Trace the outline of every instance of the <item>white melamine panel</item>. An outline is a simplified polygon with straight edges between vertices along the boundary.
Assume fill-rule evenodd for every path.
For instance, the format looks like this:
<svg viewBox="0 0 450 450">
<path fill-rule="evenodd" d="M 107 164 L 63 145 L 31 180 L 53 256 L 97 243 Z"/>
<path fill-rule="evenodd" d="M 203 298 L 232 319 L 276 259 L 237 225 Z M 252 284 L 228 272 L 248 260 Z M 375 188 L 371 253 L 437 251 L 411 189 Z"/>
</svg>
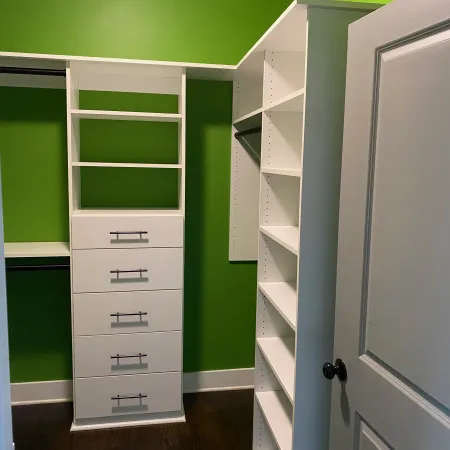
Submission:
<svg viewBox="0 0 450 450">
<path fill-rule="evenodd" d="M 269 338 L 257 338 L 257 344 L 259 349 L 273 371 L 277 379 L 291 402 L 294 400 L 294 379 L 295 357 L 295 341 L 294 337 L 273 337 Z"/>
<path fill-rule="evenodd" d="M 144 373 L 161 372 L 174 372 L 181 371 L 182 357 L 182 332 L 171 332 L 144 333 L 75 337 L 75 349 L 74 362 L 75 374 L 76 378 Z"/>
<path fill-rule="evenodd" d="M 299 247 L 299 231 L 298 227 L 292 226 L 262 226 L 260 228 L 261 232 L 288 250 L 297 255 Z"/>
<path fill-rule="evenodd" d="M 78 250 L 72 251 L 72 287 L 73 293 L 87 293 L 119 291 L 176 289 L 183 289 L 183 248 L 149 248 L 147 249 Z M 132 272 L 120 272 L 116 271 L 134 271 Z"/>
<path fill-rule="evenodd" d="M 133 92 L 142 93 L 171 94 L 176 95 L 180 93 L 181 83 L 181 75 L 178 77 L 161 77 L 149 76 L 138 74 L 133 75 L 121 74 L 109 74 L 90 72 L 80 72 L 78 76 L 80 90 Z"/>
<path fill-rule="evenodd" d="M 380 438 L 375 432 L 362 421 L 360 423 L 360 433 L 359 446 L 358 450 L 391 450 Z"/>
<path fill-rule="evenodd" d="M 279 450 L 272 433 L 269 428 L 266 420 L 262 413 L 261 409 L 258 403 L 255 398 L 254 402 L 253 421 L 254 436 L 253 434 L 253 444 L 252 448 L 256 450 Z"/>
<path fill-rule="evenodd" d="M 143 216 L 147 217 L 164 216 L 179 216 L 183 217 L 183 214 L 181 210 L 173 208 L 161 209 L 155 209 L 151 208 L 145 209 L 121 208 L 109 209 L 111 208 L 85 208 L 81 209 L 77 209 L 72 212 L 72 217 L 97 217 L 114 216 L 139 217 Z"/>
<path fill-rule="evenodd" d="M 72 109 L 71 113 L 72 117 L 76 117 L 80 119 L 118 120 L 144 121 L 161 122 L 177 122 L 181 121 L 181 114 L 157 113 L 136 112 L 122 111 L 110 111 L 92 110 Z"/>
<path fill-rule="evenodd" d="M 279 99 L 274 101 L 264 108 L 265 111 L 286 112 L 303 112 L 304 106 L 304 101 L 305 89 L 303 88 L 295 91 L 282 97 Z"/>
<path fill-rule="evenodd" d="M 301 170 L 302 166 L 302 149 L 303 127 L 303 114 L 299 112 L 270 110 L 263 114 L 262 152 L 261 167 L 266 168 Z"/>
<path fill-rule="evenodd" d="M 296 284 L 294 283 L 279 282 L 265 283 L 264 282 L 258 284 L 260 290 L 289 325 L 292 329 L 296 330 L 297 318 L 297 297 Z"/>
<path fill-rule="evenodd" d="M 171 372 L 173 373 L 164 373 L 137 375 L 102 377 L 78 379 L 74 380 L 76 393 L 75 404 L 76 418 L 80 419 L 151 413 L 178 411 L 182 409 L 181 373 Z M 117 396 L 124 397 L 142 397 L 127 399 L 117 400 Z"/>
<path fill-rule="evenodd" d="M 164 247 L 183 247 L 183 236 L 184 218 L 179 215 L 164 215 L 151 217 L 147 215 L 125 216 L 112 214 L 111 216 L 86 217 L 74 215 L 72 219 L 72 249 L 119 248 Z"/>
<path fill-rule="evenodd" d="M 162 331 L 182 331 L 183 294 L 181 290 L 152 291 L 116 292 L 89 294 L 73 294 L 73 331 L 75 336 L 85 336 L 103 334 L 113 334 Z"/>
<path fill-rule="evenodd" d="M 264 234 L 260 234 L 259 240 L 260 246 L 259 252 L 258 273 L 258 282 L 281 282 L 296 283 L 297 277 L 297 256 L 293 253 L 280 245 L 269 237 L 265 236 Z"/>
<path fill-rule="evenodd" d="M 259 109 L 263 106 L 263 83 L 264 61 L 264 52 L 258 52 L 250 55 L 237 71 L 234 78 L 233 89 L 234 93 L 233 100 L 233 120 L 243 117 Z"/>
<path fill-rule="evenodd" d="M 73 162 L 72 165 L 74 167 L 85 167 L 118 168 L 143 168 L 166 169 L 181 169 L 181 164 L 159 164 L 137 163 L 118 163 L 96 162 Z"/>
<path fill-rule="evenodd" d="M 303 89 L 305 85 L 305 53 L 295 52 L 265 52 L 264 75 L 264 106 L 268 107 L 278 102 L 282 99 L 286 97 L 288 98 L 294 94 L 299 94 Z"/>
<path fill-rule="evenodd" d="M 288 177 L 270 174 L 264 174 L 261 176 L 260 197 L 260 224 L 265 227 L 272 227 L 276 226 L 287 227 L 298 227 L 299 221 L 300 193 L 300 179 L 296 177 Z M 294 239 L 296 248 L 298 249 L 298 240 L 299 236 L 297 231 L 297 235 Z"/>
<path fill-rule="evenodd" d="M 283 392 L 277 391 L 269 391 L 267 392 L 260 392 L 255 394 L 256 400 L 269 427 L 278 446 L 279 450 L 292 450 L 292 407 Z"/>
<path fill-rule="evenodd" d="M 70 256 L 69 243 L 63 242 L 25 242 L 21 243 L 5 243 L 4 246 L 5 258 L 17 258 L 40 257 L 53 257 Z"/>
<path fill-rule="evenodd" d="M 293 336 L 293 332 L 292 328 L 271 301 L 268 300 L 265 295 L 258 291 L 257 297 L 256 326 L 256 338 L 267 338 L 285 336 Z"/>
</svg>

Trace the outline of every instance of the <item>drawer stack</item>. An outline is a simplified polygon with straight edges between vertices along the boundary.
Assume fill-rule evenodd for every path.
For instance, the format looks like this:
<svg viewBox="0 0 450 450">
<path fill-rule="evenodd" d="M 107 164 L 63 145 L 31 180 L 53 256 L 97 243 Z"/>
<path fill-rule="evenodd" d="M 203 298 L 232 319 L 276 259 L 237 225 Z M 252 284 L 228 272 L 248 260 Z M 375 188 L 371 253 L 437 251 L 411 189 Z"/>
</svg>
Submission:
<svg viewBox="0 0 450 450">
<path fill-rule="evenodd" d="M 182 341 L 183 287 L 183 239 L 184 219 L 180 213 L 145 213 L 141 211 L 124 215 L 101 213 L 74 213 L 72 217 L 72 270 L 75 425 L 115 424 L 120 423 L 182 418 Z"/>
</svg>

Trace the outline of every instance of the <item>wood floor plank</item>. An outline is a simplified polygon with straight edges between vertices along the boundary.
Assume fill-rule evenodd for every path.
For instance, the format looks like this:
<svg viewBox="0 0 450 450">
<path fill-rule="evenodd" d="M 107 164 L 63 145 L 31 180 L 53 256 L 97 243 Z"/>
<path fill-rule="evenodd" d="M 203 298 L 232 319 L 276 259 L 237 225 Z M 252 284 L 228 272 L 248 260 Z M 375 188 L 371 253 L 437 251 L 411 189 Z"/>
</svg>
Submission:
<svg viewBox="0 0 450 450">
<path fill-rule="evenodd" d="M 187 421 L 182 423 L 70 433 L 70 428 L 72 421 L 72 403 L 67 403 L 21 406 L 13 407 L 13 422 L 15 450 L 34 450 L 38 449 L 51 450 L 185 450 L 251 450 L 252 434 L 253 390 L 243 390 L 192 394 L 185 395 L 184 402 Z"/>
</svg>

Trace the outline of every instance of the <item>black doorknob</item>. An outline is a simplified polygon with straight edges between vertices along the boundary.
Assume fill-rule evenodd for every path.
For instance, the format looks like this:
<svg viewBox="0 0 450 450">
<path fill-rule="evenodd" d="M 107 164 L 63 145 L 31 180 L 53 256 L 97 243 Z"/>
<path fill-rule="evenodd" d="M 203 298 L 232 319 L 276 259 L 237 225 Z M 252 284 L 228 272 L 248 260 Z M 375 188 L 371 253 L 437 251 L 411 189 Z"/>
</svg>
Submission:
<svg viewBox="0 0 450 450">
<path fill-rule="evenodd" d="M 326 362 L 323 366 L 322 371 L 323 369 L 323 375 L 329 380 L 333 380 L 336 375 L 341 382 L 347 381 L 347 371 L 346 366 L 342 359 L 337 358 L 334 365 L 330 362 Z"/>
</svg>

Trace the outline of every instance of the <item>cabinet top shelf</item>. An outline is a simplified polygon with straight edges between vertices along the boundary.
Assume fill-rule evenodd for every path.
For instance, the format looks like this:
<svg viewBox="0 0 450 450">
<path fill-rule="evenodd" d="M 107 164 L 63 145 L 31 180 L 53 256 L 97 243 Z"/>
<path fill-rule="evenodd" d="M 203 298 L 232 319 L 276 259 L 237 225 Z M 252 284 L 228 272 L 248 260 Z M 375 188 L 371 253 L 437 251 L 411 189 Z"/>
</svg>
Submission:
<svg viewBox="0 0 450 450">
<path fill-rule="evenodd" d="M 77 117 L 81 119 L 119 120 L 144 121 L 163 122 L 180 122 L 182 118 L 182 114 L 152 113 L 122 111 L 112 111 L 90 110 L 72 109 L 71 111 L 72 117 Z"/>
</svg>

